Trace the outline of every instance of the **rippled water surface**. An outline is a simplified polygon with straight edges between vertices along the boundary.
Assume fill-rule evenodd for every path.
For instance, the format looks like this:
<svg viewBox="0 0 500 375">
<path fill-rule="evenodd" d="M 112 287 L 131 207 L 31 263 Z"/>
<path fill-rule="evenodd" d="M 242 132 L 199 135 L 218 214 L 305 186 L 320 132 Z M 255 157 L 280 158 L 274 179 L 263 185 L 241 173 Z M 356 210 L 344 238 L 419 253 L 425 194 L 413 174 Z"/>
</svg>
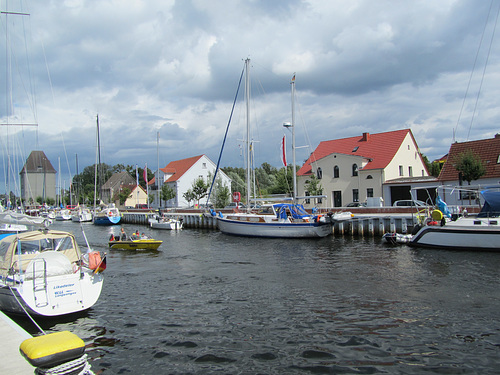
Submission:
<svg viewBox="0 0 500 375">
<path fill-rule="evenodd" d="M 249 239 L 227 236 L 218 232 L 190 229 L 174 232 L 136 228 L 165 241 L 157 252 L 142 252 L 107 250 L 107 240 L 111 232 L 118 233 L 120 226 L 102 227 L 85 224 L 85 232 L 92 246 L 109 252 L 103 292 L 97 304 L 85 314 L 64 320 L 40 322 L 47 331 L 71 330 L 85 341 L 94 372 L 109 374 L 372 374 L 380 373 L 399 374 L 431 373 L 446 374 L 496 374 L 500 365 L 500 281 L 499 276 L 500 254 L 425 250 L 389 246 L 376 239 L 327 238 L 312 240 Z M 76 233 L 80 244 L 84 243 L 79 224 L 64 222 L 53 226 Z M 131 231 L 137 227 L 125 225 L 126 230 Z"/>
</svg>

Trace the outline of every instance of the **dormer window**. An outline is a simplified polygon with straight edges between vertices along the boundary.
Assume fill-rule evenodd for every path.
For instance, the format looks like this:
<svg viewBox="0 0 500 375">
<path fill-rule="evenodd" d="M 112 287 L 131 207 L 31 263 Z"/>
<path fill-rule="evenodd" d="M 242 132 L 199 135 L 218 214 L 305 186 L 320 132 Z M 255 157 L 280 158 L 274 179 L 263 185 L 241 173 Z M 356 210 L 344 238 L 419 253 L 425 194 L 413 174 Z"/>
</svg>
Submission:
<svg viewBox="0 0 500 375">
<path fill-rule="evenodd" d="M 359 148 L 359 146 L 356 146 L 352 151 L 352 152 L 356 152 Z"/>
</svg>

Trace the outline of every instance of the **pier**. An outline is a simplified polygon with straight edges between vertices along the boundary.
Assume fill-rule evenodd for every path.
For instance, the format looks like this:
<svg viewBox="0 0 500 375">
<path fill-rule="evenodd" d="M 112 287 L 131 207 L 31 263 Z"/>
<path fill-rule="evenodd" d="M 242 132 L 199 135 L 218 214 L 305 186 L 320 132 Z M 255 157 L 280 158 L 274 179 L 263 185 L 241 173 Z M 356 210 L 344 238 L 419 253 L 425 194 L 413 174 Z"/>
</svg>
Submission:
<svg viewBox="0 0 500 375">
<path fill-rule="evenodd" d="M 353 217 L 346 220 L 335 221 L 332 230 L 334 235 L 339 236 L 350 236 L 373 237 L 382 236 L 385 232 L 406 234 L 410 233 L 418 222 L 418 218 L 415 214 L 407 213 L 369 213 L 357 214 L 353 213 Z M 216 218 L 199 210 L 190 210 L 183 212 L 179 211 L 165 212 L 165 216 L 183 220 L 184 228 L 197 228 L 214 230 L 218 230 Z M 151 210 L 142 212 L 122 212 L 122 223 L 144 225 L 148 225 L 148 219 L 157 215 L 157 212 Z"/>
</svg>

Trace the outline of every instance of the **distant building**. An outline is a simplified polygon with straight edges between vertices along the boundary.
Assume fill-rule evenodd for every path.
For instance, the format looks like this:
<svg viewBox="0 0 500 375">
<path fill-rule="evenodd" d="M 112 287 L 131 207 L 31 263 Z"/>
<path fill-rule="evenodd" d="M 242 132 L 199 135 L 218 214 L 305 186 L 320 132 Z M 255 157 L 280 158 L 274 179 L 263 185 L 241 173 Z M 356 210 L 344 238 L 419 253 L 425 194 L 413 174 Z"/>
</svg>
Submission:
<svg viewBox="0 0 500 375">
<path fill-rule="evenodd" d="M 148 196 L 146 191 L 139 185 L 134 185 L 136 184 L 132 185 L 127 185 L 129 186 L 122 185 L 122 189 L 127 188 L 131 191 L 131 192 L 124 204 L 125 207 L 132 207 L 136 208 L 139 205 L 147 205 L 148 203 Z"/>
<path fill-rule="evenodd" d="M 136 187 L 136 181 L 132 178 L 128 172 L 125 171 L 113 174 L 104 184 L 101 189 L 101 199 L 105 204 L 114 203 L 118 206 L 120 201 L 117 198 L 117 194 L 119 194 L 123 188 L 123 187 L 132 185 Z"/>
<path fill-rule="evenodd" d="M 439 184 L 444 186 L 469 188 L 478 190 L 490 186 L 500 187 L 500 134 L 496 134 L 494 138 L 464 142 L 457 142 L 452 144 L 448 153 L 447 158 L 438 178 Z M 480 159 L 485 167 L 486 172 L 482 177 L 475 181 L 471 181 L 471 185 L 464 181 L 460 173 L 455 167 L 460 155 L 466 151 L 470 151 Z M 448 194 L 442 197 L 448 204 L 457 205 L 465 205 L 479 196 L 475 193 L 470 194 L 465 192 L 458 195 L 454 193 L 453 198 L 448 191 Z"/>
<path fill-rule="evenodd" d="M 26 203 L 24 204 L 36 203 L 37 197 L 42 197 L 43 201 L 45 202 L 47 198 L 56 199 L 56 171 L 46 156 L 43 151 L 32 151 L 26 161 L 20 173 L 20 187 L 21 199 Z"/>
<path fill-rule="evenodd" d="M 428 172 L 415 139 L 410 129 L 373 134 L 365 133 L 359 136 L 321 142 L 297 173 L 298 196 L 312 195 L 307 191 L 308 181 L 313 175 L 318 178 L 322 188 L 322 194 L 327 196 L 326 201 L 305 200 L 305 206 L 341 207 L 353 202 L 364 202 L 368 200 L 381 202 L 385 205 L 391 205 L 395 200 L 408 198 L 401 198 L 407 193 L 397 188 L 385 192 L 383 187 L 386 181 L 402 178 L 428 177 Z"/>
<path fill-rule="evenodd" d="M 170 162 L 167 166 L 159 169 L 159 184 L 156 184 L 156 174 L 149 184 L 154 186 L 155 189 L 161 189 L 165 184 L 171 187 L 175 192 L 175 198 L 167 202 L 165 207 L 185 207 L 189 205 L 182 195 L 192 188 L 193 182 L 200 178 L 211 183 L 208 178 L 214 175 L 216 168 L 216 164 L 211 161 L 205 154 L 184 159 Z M 222 180 L 223 185 L 230 187 L 231 179 L 219 169 L 218 175 Z M 156 199 L 156 193 L 153 205 L 159 208 L 159 203 Z M 160 206 L 165 204 L 163 201 Z M 205 203 L 205 199 L 204 201 L 199 203 Z M 150 188 L 150 194 L 152 193 Z"/>
</svg>

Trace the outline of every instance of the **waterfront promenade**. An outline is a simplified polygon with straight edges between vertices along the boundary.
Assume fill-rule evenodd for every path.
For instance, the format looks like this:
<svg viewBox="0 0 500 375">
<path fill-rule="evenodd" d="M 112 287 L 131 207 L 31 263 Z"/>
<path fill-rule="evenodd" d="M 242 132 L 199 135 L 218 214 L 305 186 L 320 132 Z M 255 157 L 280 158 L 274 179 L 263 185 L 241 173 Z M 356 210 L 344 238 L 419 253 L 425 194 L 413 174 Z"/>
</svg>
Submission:
<svg viewBox="0 0 500 375">
<path fill-rule="evenodd" d="M 14 374 L 18 375 L 29 374 L 34 374 L 35 368 L 28 363 L 22 356 L 19 350 L 20 344 L 26 339 L 32 336 L 23 329 L 2 312 L 0 312 L 0 337 L 2 338 L 0 341 L 0 351 L 2 354 L 2 359 L 0 362 L 0 374 Z"/>
</svg>

